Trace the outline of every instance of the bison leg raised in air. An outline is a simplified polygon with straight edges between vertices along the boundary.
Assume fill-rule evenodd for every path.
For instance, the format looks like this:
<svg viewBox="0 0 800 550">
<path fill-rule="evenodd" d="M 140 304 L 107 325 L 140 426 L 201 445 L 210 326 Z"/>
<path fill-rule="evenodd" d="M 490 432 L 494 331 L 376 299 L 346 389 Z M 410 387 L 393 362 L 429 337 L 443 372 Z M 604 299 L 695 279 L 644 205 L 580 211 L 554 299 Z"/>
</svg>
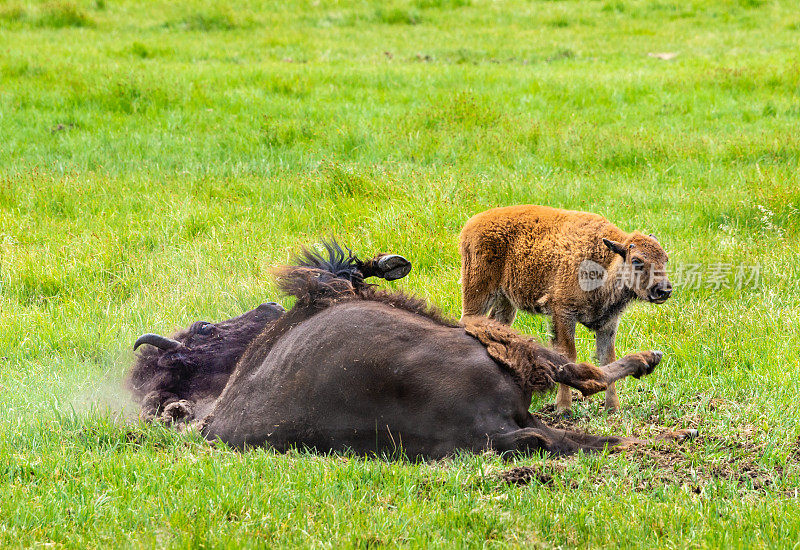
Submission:
<svg viewBox="0 0 800 550">
<path fill-rule="evenodd" d="M 658 351 L 647 351 L 628 355 L 607 365 L 599 367 L 586 363 L 566 363 L 555 368 L 553 374 L 554 381 L 579 390 L 585 395 L 590 395 L 607 389 L 610 385 L 627 376 L 633 376 L 637 378 L 652 372 L 660 361 L 663 354 Z"/>
<path fill-rule="evenodd" d="M 359 268 L 365 278 L 372 277 L 376 277 L 391 281 L 403 278 L 412 270 L 412 263 L 402 256 L 395 254 L 380 254 L 375 257 L 360 264 Z"/>
</svg>

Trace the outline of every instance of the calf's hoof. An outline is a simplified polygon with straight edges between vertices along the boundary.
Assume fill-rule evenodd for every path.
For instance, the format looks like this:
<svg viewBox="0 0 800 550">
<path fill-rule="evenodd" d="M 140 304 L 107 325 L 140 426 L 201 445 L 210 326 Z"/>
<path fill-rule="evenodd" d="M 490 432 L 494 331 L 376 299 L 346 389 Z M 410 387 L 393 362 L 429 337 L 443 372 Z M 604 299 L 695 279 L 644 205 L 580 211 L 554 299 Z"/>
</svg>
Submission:
<svg viewBox="0 0 800 550">
<path fill-rule="evenodd" d="M 607 413 L 612 413 L 618 411 L 620 407 L 620 403 L 617 392 L 616 386 L 613 382 L 607 388 L 605 392 L 604 398 L 604 405 Z"/>
<path fill-rule="evenodd" d="M 377 275 L 386 280 L 391 281 L 403 278 L 412 270 L 412 263 L 400 255 L 393 254 L 389 254 L 380 258 L 377 263 Z"/>
</svg>

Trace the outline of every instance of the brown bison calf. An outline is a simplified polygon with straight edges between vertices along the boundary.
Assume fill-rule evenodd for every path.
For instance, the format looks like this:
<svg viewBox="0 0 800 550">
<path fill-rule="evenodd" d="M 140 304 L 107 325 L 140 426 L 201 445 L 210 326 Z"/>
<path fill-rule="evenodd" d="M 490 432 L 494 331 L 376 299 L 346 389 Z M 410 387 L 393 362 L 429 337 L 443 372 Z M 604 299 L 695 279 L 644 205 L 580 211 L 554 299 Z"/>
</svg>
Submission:
<svg viewBox="0 0 800 550">
<path fill-rule="evenodd" d="M 669 298 L 673 288 L 664 272 L 668 257 L 653 235 L 647 236 L 638 232 L 626 233 L 596 214 L 531 205 L 523 205 L 492 209 L 476 215 L 466 223 L 460 235 L 461 273 L 463 306 L 462 317 L 485 314 L 505 324 L 512 324 L 517 309 L 551 316 L 554 345 L 571 361 L 576 361 L 575 336 L 576 323 L 580 323 L 596 333 L 596 351 L 599 362 L 604 366 L 616 360 L 614 344 L 620 316 L 631 300 L 638 299 L 661 304 Z M 568 387 L 560 384 L 556 402 L 558 410 L 568 410 L 573 397 Z M 606 391 L 605 407 L 615 411 L 620 403 L 612 383 Z"/>
</svg>

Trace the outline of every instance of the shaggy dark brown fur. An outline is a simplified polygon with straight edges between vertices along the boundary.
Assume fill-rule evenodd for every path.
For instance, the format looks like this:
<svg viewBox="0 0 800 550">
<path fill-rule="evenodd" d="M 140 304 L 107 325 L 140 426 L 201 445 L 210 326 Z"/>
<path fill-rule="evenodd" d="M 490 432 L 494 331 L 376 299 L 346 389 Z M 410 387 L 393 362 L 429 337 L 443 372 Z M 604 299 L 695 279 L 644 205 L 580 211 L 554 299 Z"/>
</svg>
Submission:
<svg viewBox="0 0 800 550">
<path fill-rule="evenodd" d="M 219 439 L 238 448 L 267 445 L 281 451 L 302 446 L 323 452 L 350 450 L 359 453 L 394 453 L 401 450 L 411 458 L 446 456 L 459 449 L 477 452 L 487 449 L 515 453 L 542 450 L 559 455 L 632 443 L 632 439 L 600 437 L 549 428 L 529 413 L 532 393 L 562 382 L 590 394 L 625 376 L 649 374 L 662 358 L 660 352 L 644 352 L 627 356 L 603 368 L 577 364 L 495 322 L 484 319 L 465 319 L 466 328 L 454 325 L 423 302 L 397 294 L 355 288 L 349 281 L 312 268 L 294 267 L 281 273 L 280 287 L 297 298 L 294 307 L 260 335 L 246 351 L 212 411 L 198 427 L 207 439 Z"/>
<path fill-rule="evenodd" d="M 554 346 L 571 361 L 576 361 L 575 328 L 577 322 L 596 332 L 598 361 L 608 365 L 616 359 L 614 343 L 620 316 L 631 300 L 638 299 L 661 304 L 671 295 L 672 287 L 665 273 L 667 255 L 655 238 L 638 232 L 625 233 L 600 215 L 531 205 L 491 209 L 472 217 L 464 226 L 460 238 L 463 316 L 487 315 L 510 326 L 518 309 L 533 313 L 547 314 L 552 318 Z M 569 409 L 572 397 L 568 387 L 560 386 L 557 401 L 558 410 Z M 613 410 L 620 406 L 615 387 L 611 385 L 606 392 L 606 408 Z M 590 279 L 604 275 L 605 279 Z"/>
<path fill-rule="evenodd" d="M 457 327 L 459 323 L 444 316 L 440 311 L 423 300 L 397 292 L 390 293 L 368 285 L 354 285 L 346 278 L 336 276 L 333 272 L 320 270 L 303 266 L 291 266 L 276 271 L 278 287 L 285 293 L 296 297 L 296 301 L 292 309 L 254 338 L 250 346 L 242 357 L 241 365 L 234 376 L 243 376 L 249 372 L 247 366 L 257 363 L 257 358 L 267 355 L 276 341 L 293 328 L 321 311 L 338 304 L 354 301 L 366 301 L 377 302 L 427 318 L 442 326 Z"/>
</svg>

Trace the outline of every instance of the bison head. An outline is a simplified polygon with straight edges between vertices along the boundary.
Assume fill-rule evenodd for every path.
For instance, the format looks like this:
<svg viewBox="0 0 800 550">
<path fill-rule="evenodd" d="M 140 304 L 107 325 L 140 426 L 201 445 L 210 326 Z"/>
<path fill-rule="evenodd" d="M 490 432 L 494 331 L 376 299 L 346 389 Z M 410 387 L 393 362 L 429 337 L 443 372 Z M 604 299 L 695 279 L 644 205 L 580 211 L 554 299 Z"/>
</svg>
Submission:
<svg viewBox="0 0 800 550">
<path fill-rule="evenodd" d="M 178 400 L 189 400 L 196 402 L 215 399 L 221 392 L 238 361 L 252 340 L 284 314 L 284 308 L 277 303 L 269 302 L 239 316 L 217 323 L 199 321 L 169 337 L 150 333 L 142 335 L 134 344 L 134 349 L 144 346 L 137 354 L 135 363 L 128 377 L 128 385 L 139 402 L 143 402 L 144 415 L 154 414 L 168 403 Z"/>
<path fill-rule="evenodd" d="M 206 321 L 197 321 L 187 329 L 180 331 L 170 338 L 150 333 L 140 336 L 133 345 L 135 350 L 146 343 L 156 349 L 144 351 L 140 355 L 150 355 L 156 357 L 158 365 L 165 368 L 174 367 L 197 367 L 214 364 L 220 367 L 236 362 L 243 352 L 245 347 L 270 323 L 278 319 L 286 310 L 276 302 L 269 302 L 243 314 L 218 323 L 213 323 Z"/>
<path fill-rule="evenodd" d="M 664 303 L 670 296 L 672 292 L 672 286 L 666 274 L 667 254 L 653 235 L 647 236 L 635 230 L 624 242 L 618 242 L 603 238 L 603 243 L 611 250 L 622 258 L 622 267 L 617 273 L 615 284 L 619 285 L 634 292 L 639 299 L 659 304 Z"/>
</svg>

